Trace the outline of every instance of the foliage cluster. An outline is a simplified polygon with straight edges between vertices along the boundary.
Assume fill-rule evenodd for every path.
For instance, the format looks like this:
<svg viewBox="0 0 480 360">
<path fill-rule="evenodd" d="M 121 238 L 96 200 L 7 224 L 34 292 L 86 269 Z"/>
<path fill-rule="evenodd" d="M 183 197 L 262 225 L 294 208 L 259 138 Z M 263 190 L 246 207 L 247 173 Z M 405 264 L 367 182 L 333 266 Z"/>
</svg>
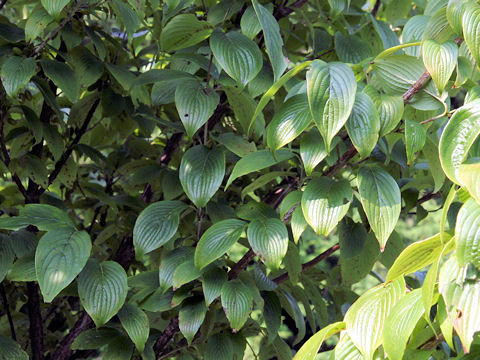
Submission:
<svg viewBox="0 0 480 360">
<path fill-rule="evenodd" d="M 290 360 L 471 359 L 480 358 L 480 261 L 480 86 L 480 5 L 475 0 L 300 0 L 292 1 L 230 0 L 0 0 L 0 211 L 0 296 L 3 306 L 0 321 L 0 359 L 169 359 L 240 360 L 252 346 L 248 339 L 259 341 L 254 358 Z M 417 223 L 430 214 L 425 202 L 435 199 L 441 214 L 434 236 L 424 239 L 402 239 L 395 230 L 398 222 L 413 215 Z M 352 288 L 372 274 L 381 283 L 360 295 Z M 301 253 L 308 252 L 310 261 L 302 263 Z"/>
</svg>

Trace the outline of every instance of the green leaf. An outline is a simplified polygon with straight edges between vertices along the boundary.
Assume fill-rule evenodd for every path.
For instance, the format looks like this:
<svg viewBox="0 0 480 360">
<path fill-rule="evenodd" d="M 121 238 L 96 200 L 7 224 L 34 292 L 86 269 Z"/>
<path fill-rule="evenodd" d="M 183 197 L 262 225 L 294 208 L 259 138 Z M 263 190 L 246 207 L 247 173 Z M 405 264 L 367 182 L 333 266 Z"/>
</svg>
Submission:
<svg viewBox="0 0 480 360">
<path fill-rule="evenodd" d="M 373 52 L 370 46 L 367 42 L 360 38 L 354 35 L 343 35 L 341 32 L 337 31 L 334 38 L 335 44 L 335 50 L 338 55 L 339 59 L 343 62 L 356 64 L 369 57 L 373 56 Z"/>
<path fill-rule="evenodd" d="M 310 176 L 314 169 L 322 160 L 326 158 L 328 154 L 325 147 L 325 143 L 317 128 L 313 128 L 303 136 L 300 143 L 300 153 L 304 166 L 307 176 Z"/>
<path fill-rule="evenodd" d="M 37 7 L 29 16 L 25 24 L 25 40 L 30 42 L 34 41 L 38 37 L 42 37 L 43 34 L 48 25 L 53 21 L 52 17 L 49 15 L 45 9 L 41 7 Z"/>
<path fill-rule="evenodd" d="M 198 207 L 204 207 L 219 188 L 223 180 L 225 169 L 225 156 L 223 151 L 217 148 L 210 150 L 206 147 L 202 145 L 197 145 L 186 151 L 182 158 L 179 171 L 179 178 L 182 186 L 189 199 Z"/>
<path fill-rule="evenodd" d="M 357 84 L 353 71 L 347 65 L 337 62 L 326 63 L 320 60 L 316 60 L 312 62 L 310 69 L 306 74 L 308 100 L 313 118 L 324 140 L 328 153 L 333 138 L 345 124 L 352 110 L 355 99 Z"/>
<path fill-rule="evenodd" d="M 466 158 L 469 150 L 480 133 L 480 99 L 476 99 L 457 109 L 443 130 L 439 146 L 440 161 L 444 172 L 450 180 L 457 184 L 461 184 L 458 175 L 460 166 Z"/>
<path fill-rule="evenodd" d="M 255 38 L 258 33 L 262 30 L 262 26 L 260 23 L 253 7 L 249 6 L 245 11 L 242 16 L 240 23 L 241 30 L 244 35 L 251 39 Z"/>
<path fill-rule="evenodd" d="M 438 89 L 441 93 L 444 89 L 454 70 L 457 63 L 458 51 L 458 46 L 452 41 L 450 41 L 440 44 L 433 40 L 428 39 L 423 42 L 422 47 L 422 55 L 425 66 L 437 86 Z"/>
<path fill-rule="evenodd" d="M 438 9 L 431 9 L 436 11 L 431 17 L 428 22 L 425 28 L 423 36 L 423 40 L 432 39 L 436 41 L 441 43 L 446 41 L 453 40 L 454 34 L 447 20 L 446 8 L 447 7 L 443 6 Z"/>
<path fill-rule="evenodd" d="M 217 93 L 210 88 L 203 86 L 200 82 L 191 80 L 186 80 L 178 84 L 175 91 L 175 104 L 180 118 L 185 128 L 187 135 L 192 138 L 198 129 L 206 123 L 214 111 L 219 102 L 219 97 Z"/>
<path fill-rule="evenodd" d="M 195 250 L 195 266 L 200 270 L 223 255 L 237 242 L 244 230 L 245 222 L 237 219 L 228 219 L 226 220 L 220 221 L 214 224 L 203 234 L 198 243 Z"/>
<path fill-rule="evenodd" d="M 272 120 L 267 127 L 267 143 L 269 148 L 274 151 L 289 143 L 299 136 L 310 124 L 312 120 L 307 97 L 303 94 L 290 97 L 280 108 L 275 114 Z"/>
<path fill-rule="evenodd" d="M 182 247 L 175 249 L 169 253 L 161 260 L 159 268 L 159 288 L 163 294 L 164 292 L 172 286 L 174 274 L 178 266 L 182 264 L 192 257 L 193 253 L 193 248 L 187 247 Z"/>
<path fill-rule="evenodd" d="M 160 44 L 162 49 L 166 51 L 174 51 L 186 48 L 194 45 L 208 38 L 212 32 L 212 26 L 207 22 L 198 20 L 194 14 L 181 14 L 173 18 L 162 30 L 160 37 Z"/>
<path fill-rule="evenodd" d="M 219 360 L 217 359 L 233 360 L 234 352 L 232 342 L 228 334 L 222 333 L 218 333 L 209 337 L 206 345 L 205 352 L 204 360 Z"/>
<path fill-rule="evenodd" d="M 263 316 L 265 321 L 266 326 L 269 340 L 268 340 L 270 344 L 278 335 L 278 331 L 281 325 L 281 314 L 282 310 L 280 301 L 278 297 L 275 292 L 271 291 L 264 291 L 262 295 L 264 302 Z"/>
<path fill-rule="evenodd" d="M 305 342 L 296 354 L 292 360 L 309 360 L 314 359 L 323 342 L 329 337 L 345 329 L 346 324 L 343 322 L 335 322 L 325 327 L 312 336 L 309 340 Z"/>
<path fill-rule="evenodd" d="M 480 316 L 478 316 L 478 299 L 480 299 L 480 290 L 479 271 L 474 266 L 470 265 L 461 268 L 454 255 L 442 266 L 439 277 L 439 291 L 442 295 L 446 305 L 446 308 L 450 321 L 453 325 L 456 332 L 462 343 L 464 352 L 469 352 L 474 336 L 480 329 Z"/>
<path fill-rule="evenodd" d="M 103 346 L 107 345 L 114 340 L 121 334 L 119 330 L 105 327 L 106 328 L 93 329 L 89 329 L 80 333 L 75 339 L 71 346 L 71 350 L 95 350 Z"/>
<path fill-rule="evenodd" d="M 226 272 L 218 268 L 214 268 L 204 273 L 202 277 L 202 287 L 205 299 L 206 306 L 209 306 L 215 299 L 221 295 L 221 290 L 224 284 L 227 280 L 227 276 Z"/>
<path fill-rule="evenodd" d="M 465 202 L 458 213 L 455 228 L 456 254 L 459 265 L 464 266 L 469 263 L 471 263 L 480 268 L 480 205 L 472 198 Z"/>
<path fill-rule="evenodd" d="M 334 353 L 335 355 L 334 360 L 363 360 L 365 359 L 358 349 L 356 348 L 347 332 L 344 331 L 341 335 L 340 339 L 335 347 Z"/>
<path fill-rule="evenodd" d="M 320 177 L 314 179 L 308 183 L 303 193 L 301 205 L 304 216 L 307 222 L 318 235 L 328 236 L 332 230 L 336 227 L 338 223 L 346 214 L 349 208 L 352 197 L 352 191 L 349 182 L 345 180 L 336 180 L 325 177 Z"/>
<path fill-rule="evenodd" d="M 258 131 L 263 132 L 265 123 L 262 113 L 259 117 L 258 120 L 255 124 L 252 124 L 252 117 L 255 111 L 256 103 L 252 98 L 246 91 L 240 90 L 237 88 L 224 86 L 224 90 L 227 96 L 228 101 L 230 105 L 233 109 L 234 116 L 236 121 L 241 129 L 242 133 L 249 136 L 249 126 L 254 125 L 252 130 L 255 135 Z"/>
<path fill-rule="evenodd" d="M 293 212 L 291 220 L 291 225 L 292 233 L 295 244 L 297 244 L 300 238 L 307 227 L 308 225 L 303 214 L 301 207 L 297 207 Z"/>
<path fill-rule="evenodd" d="M 58 18 L 62 10 L 63 10 L 65 6 L 69 4 L 71 0 L 41 0 L 41 3 L 46 10 L 52 17 L 57 18 Z"/>
<path fill-rule="evenodd" d="M 187 205 L 179 201 L 161 201 L 150 205 L 141 212 L 136 221 L 133 231 L 133 240 L 137 257 L 140 257 L 147 253 L 159 248 L 173 237 L 177 231 L 179 223 L 179 216 L 181 212 L 187 208 Z"/>
<path fill-rule="evenodd" d="M 406 348 L 407 342 L 415 327 L 425 311 L 421 300 L 422 294 L 422 289 L 415 289 L 407 294 L 397 302 L 391 311 L 385 322 L 383 334 L 383 347 L 391 360 L 402 360 Z"/>
<path fill-rule="evenodd" d="M 459 35 L 463 35 L 462 20 L 464 9 L 464 4 L 468 1 L 462 0 L 449 0 L 446 9 L 446 14 L 447 20 L 454 32 Z"/>
<path fill-rule="evenodd" d="M 251 310 L 253 298 L 250 289 L 239 280 L 227 281 L 222 287 L 221 298 L 222 306 L 233 330 L 236 331 L 240 330 L 247 320 Z"/>
<path fill-rule="evenodd" d="M 3 63 L 1 69 L 0 74 L 3 86 L 6 92 L 10 96 L 16 96 L 18 92 L 26 86 L 30 79 L 35 73 L 35 62 L 33 58 L 24 58 L 16 56 L 12 56 Z"/>
<path fill-rule="evenodd" d="M 0 349 L 2 350 L 0 354 L 0 360 L 29 360 L 29 356 L 21 347 L 18 343 L 5 336 L 0 335 Z"/>
<path fill-rule="evenodd" d="M 380 118 L 373 102 L 369 96 L 363 93 L 357 93 L 355 99 L 351 114 L 346 123 L 345 126 L 349 136 L 353 144 L 362 158 L 368 157 L 378 141 L 380 129 Z"/>
<path fill-rule="evenodd" d="M 473 2 L 466 2 L 463 7 L 463 12 L 462 23 L 464 39 L 472 55 L 478 65 L 480 62 L 480 35 L 478 31 L 480 24 L 480 7 L 477 3 Z"/>
<path fill-rule="evenodd" d="M 428 163 L 432 176 L 434 180 L 434 188 L 433 193 L 438 192 L 443 185 L 445 180 L 445 174 L 442 168 L 439 156 L 438 145 L 438 141 L 433 140 L 431 136 L 427 136 L 425 144 L 423 149 L 423 153 Z"/>
<path fill-rule="evenodd" d="M 405 119 L 405 144 L 408 164 L 411 164 L 414 160 L 416 152 L 422 150 L 425 144 L 426 140 L 426 131 L 424 127 L 419 123 L 413 120 Z"/>
<path fill-rule="evenodd" d="M 36 226 L 39 230 L 46 231 L 55 230 L 61 228 L 72 230 L 75 230 L 75 226 L 69 216 L 62 210 L 54 206 L 45 204 L 27 204 L 20 212 L 20 217 L 25 219 L 30 224 Z"/>
<path fill-rule="evenodd" d="M 82 304 L 85 310 L 90 316 L 98 328 L 107 323 L 120 309 L 124 304 L 128 289 L 127 282 L 127 277 L 124 269 L 117 262 L 111 261 L 107 261 L 100 263 L 95 259 L 89 259 L 85 267 L 78 277 L 78 293 Z"/>
<path fill-rule="evenodd" d="M 366 214 L 369 222 L 379 242 L 380 246 L 382 252 L 390 235 L 394 229 L 399 217 L 401 209 L 401 196 L 399 187 L 391 175 L 384 170 L 376 166 L 362 166 L 359 171 L 357 180 L 361 203 Z"/>
<path fill-rule="evenodd" d="M 422 40 L 424 31 L 430 17 L 425 15 L 415 15 L 408 20 L 403 29 L 402 35 L 402 39 L 403 43 L 409 43 L 416 42 Z M 420 46 L 405 48 L 405 52 L 409 55 L 419 57 L 421 49 Z"/>
<path fill-rule="evenodd" d="M 259 177 L 242 189 L 241 195 L 242 201 L 245 197 L 245 196 L 264 186 L 274 180 L 280 177 L 294 176 L 298 174 L 294 172 L 274 171 L 263 175 Z"/>
<path fill-rule="evenodd" d="M 480 162 L 470 163 L 471 162 L 464 164 L 460 165 L 458 172 L 458 176 L 459 180 L 468 191 L 471 196 L 480 204 Z"/>
<path fill-rule="evenodd" d="M 401 254 L 397 258 L 387 274 L 387 282 L 403 275 L 409 274 L 419 270 L 429 265 L 437 258 L 442 249 L 442 243 L 440 235 L 439 233 L 429 238 L 419 241 L 413 243 L 403 250 Z"/>
<path fill-rule="evenodd" d="M 5 236 L 0 236 L 0 283 L 3 281 L 8 271 L 13 263 L 15 254 L 12 248 L 10 239 Z M 11 240 L 15 241 L 14 239 Z"/>
<path fill-rule="evenodd" d="M 207 311 L 204 301 L 200 300 L 201 301 L 188 301 L 183 304 L 179 312 L 179 327 L 181 332 L 186 339 L 188 344 L 192 344 L 191 343 L 203 322 Z"/>
<path fill-rule="evenodd" d="M 97 58 L 85 47 L 81 46 L 78 46 L 72 49 L 71 49 L 69 53 L 72 57 L 73 62 L 76 72 L 81 75 L 79 78 L 81 84 L 87 87 L 91 85 L 97 81 L 102 75 L 104 71 L 104 67 L 102 62 Z"/>
<path fill-rule="evenodd" d="M 80 88 L 80 84 L 78 80 L 77 76 L 70 66 L 64 63 L 58 61 L 52 60 L 41 60 L 40 62 L 43 70 L 46 76 L 52 80 L 64 93 L 70 101 L 74 101 L 78 99 Z"/>
<path fill-rule="evenodd" d="M 382 336 L 386 320 L 395 305 L 405 293 L 405 282 L 402 276 L 394 281 L 379 285 L 363 294 L 348 310 L 345 317 L 346 330 L 352 341 L 366 359 L 372 359 L 373 355 L 382 342 Z"/>
<path fill-rule="evenodd" d="M 372 86 L 368 85 L 367 86 L 364 91 L 368 95 L 369 95 L 376 107 L 379 115 L 380 125 L 380 130 L 379 137 L 383 137 L 394 130 L 400 121 L 403 115 L 404 111 L 404 103 L 402 97 L 398 96 L 394 96 L 383 94 L 379 94 Z"/>
<path fill-rule="evenodd" d="M 126 336 L 120 335 L 110 343 L 107 346 L 105 350 L 102 355 L 102 360 L 131 360 L 134 348 L 133 345 Z"/>
<path fill-rule="evenodd" d="M 117 0 L 113 0 L 113 8 L 117 16 L 124 25 L 129 39 L 132 40 L 134 32 L 138 29 L 141 25 L 140 19 L 130 6 L 121 1 Z"/>
<path fill-rule="evenodd" d="M 125 303 L 118 313 L 118 316 L 123 327 L 135 345 L 137 349 L 140 353 L 143 352 L 146 343 L 148 339 L 150 329 L 149 322 L 147 315 L 135 305 L 131 303 Z"/>
<path fill-rule="evenodd" d="M 253 125 L 257 123 L 256 120 L 260 115 L 265 107 L 279 90 L 293 77 L 304 69 L 311 64 L 311 61 L 306 61 L 296 66 L 285 74 L 269 88 L 261 98 L 257 106 L 253 115 L 249 126 L 248 131 L 250 133 Z"/>
<path fill-rule="evenodd" d="M 278 269 L 287 251 L 288 245 L 288 232 L 286 227 L 281 220 L 274 218 L 270 218 L 268 219 L 257 219 L 252 221 L 249 225 L 247 231 L 248 240 L 253 250 L 269 268 L 274 269 L 272 270 Z"/>
<path fill-rule="evenodd" d="M 36 275 L 35 264 L 35 259 L 34 255 L 29 255 L 16 260 L 14 263 L 7 275 L 6 278 L 11 281 L 37 281 Z"/>
<path fill-rule="evenodd" d="M 260 150 L 256 152 L 251 153 L 245 156 L 236 163 L 225 186 L 225 190 L 229 187 L 232 182 L 239 177 L 257 171 L 261 170 L 279 163 L 283 161 L 287 160 L 293 157 L 293 153 L 285 149 L 281 149 L 275 152 L 274 156 L 267 150 Z"/>
<path fill-rule="evenodd" d="M 180 288 L 181 286 L 199 278 L 201 274 L 195 266 L 194 261 L 193 254 L 188 257 L 186 261 L 176 267 L 173 277 L 172 285 L 174 291 Z"/>
<path fill-rule="evenodd" d="M 263 31 L 267 53 L 273 68 L 274 77 L 274 81 L 277 81 L 281 76 L 287 67 L 287 63 L 282 51 L 283 41 L 280 32 L 280 28 L 275 18 L 263 5 L 259 4 L 257 0 L 253 0 L 252 4 Z"/>
<path fill-rule="evenodd" d="M 244 86 L 248 84 L 251 80 L 257 76 L 261 69 L 263 64 L 261 52 L 256 43 L 243 34 L 232 31 L 225 34 L 219 30 L 213 32 L 210 39 L 210 47 L 215 58 L 226 73 L 236 81 Z"/>
<path fill-rule="evenodd" d="M 35 257 L 35 264 L 37 279 L 45 302 L 50 303 L 62 290 L 68 286 L 83 269 L 90 255 L 92 245 L 89 234 L 84 231 L 75 231 L 72 229 L 63 229 L 62 228 L 49 231 L 41 237 L 36 250 Z"/>
<path fill-rule="evenodd" d="M 248 142 L 247 140 L 240 136 L 230 132 L 226 132 L 228 133 L 223 133 L 214 139 L 224 146 L 230 151 L 240 157 L 244 157 L 250 153 L 257 151 L 256 146 L 254 142 Z"/>
<path fill-rule="evenodd" d="M 379 255 L 379 245 L 375 238 L 371 233 L 367 234 L 365 227 L 361 224 L 353 222 L 350 218 L 345 218 L 339 225 L 338 233 L 340 248 L 340 255 L 339 260 L 342 279 L 342 283 L 347 285 L 356 283 L 366 277 L 372 269 Z"/>
</svg>

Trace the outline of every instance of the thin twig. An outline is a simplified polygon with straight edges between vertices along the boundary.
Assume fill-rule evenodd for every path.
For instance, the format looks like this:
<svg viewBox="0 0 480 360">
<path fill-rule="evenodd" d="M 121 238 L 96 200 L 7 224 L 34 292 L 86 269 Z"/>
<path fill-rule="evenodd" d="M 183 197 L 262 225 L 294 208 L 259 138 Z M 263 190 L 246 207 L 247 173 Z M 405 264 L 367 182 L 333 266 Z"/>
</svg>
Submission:
<svg viewBox="0 0 480 360">
<path fill-rule="evenodd" d="M 5 313 L 6 313 L 10 328 L 11 336 L 14 341 L 16 341 L 16 335 L 13 321 L 10 310 L 8 301 L 3 283 L 0 283 L 0 294 L 2 298 L 2 301 Z"/>
</svg>

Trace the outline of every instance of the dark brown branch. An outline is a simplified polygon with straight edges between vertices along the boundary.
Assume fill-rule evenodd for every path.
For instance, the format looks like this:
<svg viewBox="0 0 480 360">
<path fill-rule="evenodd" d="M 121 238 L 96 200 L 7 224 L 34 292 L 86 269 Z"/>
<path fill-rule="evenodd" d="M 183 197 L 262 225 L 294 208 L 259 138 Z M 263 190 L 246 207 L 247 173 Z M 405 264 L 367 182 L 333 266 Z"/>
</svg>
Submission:
<svg viewBox="0 0 480 360">
<path fill-rule="evenodd" d="M 308 262 L 303 264 L 302 267 L 302 272 L 306 271 L 327 258 L 335 252 L 340 249 L 340 245 L 337 243 L 313 259 Z M 273 280 L 274 282 L 278 284 L 287 280 L 289 277 L 288 273 L 284 273 Z"/>
<path fill-rule="evenodd" d="M 377 14 L 381 4 L 381 0 L 376 0 L 376 1 L 373 8 L 371 12 L 371 15 L 375 18 Z"/>
<path fill-rule="evenodd" d="M 154 345 L 153 349 L 155 353 L 157 358 L 158 358 L 170 341 L 179 330 L 179 320 L 178 315 L 171 320 L 169 324 L 159 337 Z"/>
<path fill-rule="evenodd" d="M 72 344 L 78 335 L 84 331 L 88 329 L 93 328 L 94 324 L 93 320 L 90 317 L 84 310 L 80 316 L 80 317 L 74 325 L 69 332 L 60 342 L 57 348 L 50 359 L 61 360 L 65 360 L 69 359 L 72 352 L 70 348 Z"/>
<path fill-rule="evenodd" d="M 4 308 L 5 313 L 6 313 L 10 328 L 11 336 L 14 341 L 16 341 L 16 335 L 13 321 L 10 310 L 8 301 L 3 283 L 0 283 L 0 295 L 2 299 L 2 303 Z"/>
<path fill-rule="evenodd" d="M 251 261 L 252 261 L 255 255 L 255 254 L 252 249 L 249 249 L 244 255 L 231 269 L 228 274 L 228 278 L 230 279 L 234 279 L 238 277 L 239 273 L 247 267 L 250 262 Z"/>
<path fill-rule="evenodd" d="M 30 323 L 29 331 L 31 344 L 32 360 L 44 360 L 43 325 L 40 304 L 40 297 L 39 293 L 38 286 L 35 282 L 27 282 L 27 295 L 28 299 L 27 304 Z"/>
</svg>

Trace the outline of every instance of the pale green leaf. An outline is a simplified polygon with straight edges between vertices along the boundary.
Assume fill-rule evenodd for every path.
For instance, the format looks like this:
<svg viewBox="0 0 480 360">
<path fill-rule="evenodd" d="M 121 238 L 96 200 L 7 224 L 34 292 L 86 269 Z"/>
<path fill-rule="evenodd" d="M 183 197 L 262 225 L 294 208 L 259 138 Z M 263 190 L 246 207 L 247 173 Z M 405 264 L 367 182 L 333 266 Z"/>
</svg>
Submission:
<svg viewBox="0 0 480 360">
<path fill-rule="evenodd" d="M 247 320 L 251 310 L 253 298 L 250 289 L 239 280 L 227 281 L 222 287 L 221 298 L 222 306 L 232 329 L 237 331 L 240 330 Z"/>
<path fill-rule="evenodd" d="M 37 279 L 45 302 L 49 303 L 66 287 L 68 286 L 83 269 L 90 255 L 92 245 L 89 234 L 84 231 L 75 231 L 72 229 L 63 229 L 62 228 L 49 231 L 41 237 L 36 250 L 35 257 L 35 264 Z"/>
<path fill-rule="evenodd" d="M 347 332 L 343 331 L 340 339 L 335 347 L 334 354 L 335 355 L 334 360 L 363 360 L 365 359 L 358 349 L 356 348 Z"/>
<path fill-rule="evenodd" d="M 386 243 L 390 235 L 394 229 L 399 217 L 401 209 L 401 197 L 400 190 L 396 182 L 391 175 L 381 168 L 376 166 L 362 166 L 358 173 L 358 190 L 360 195 L 360 199 L 369 222 L 380 244 L 381 252 L 385 247 Z"/>
<path fill-rule="evenodd" d="M 272 151 L 274 151 L 289 143 L 299 136 L 310 124 L 312 120 L 307 97 L 303 94 L 290 97 L 280 108 L 275 114 L 272 120 L 267 127 L 267 144 Z"/>
<path fill-rule="evenodd" d="M 235 179 L 244 175 L 267 168 L 281 162 L 289 159 L 293 157 L 293 153 L 285 149 L 281 149 L 275 152 L 274 156 L 267 150 L 261 150 L 248 154 L 238 161 L 235 165 L 226 184 L 225 191 Z"/>
<path fill-rule="evenodd" d="M 269 268 L 278 269 L 287 251 L 288 245 L 288 234 L 286 226 L 279 219 L 273 218 L 269 218 L 267 219 L 258 219 L 254 220 L 249 224 L 247 232 L 248 240 L 253 250 Z"/>
<path fill-rule="evenodd" d="M 426 26 L 430 17 L 423 15 L 415 15 L 408 20 L 403 29 L 402 36 L 402 43 L 409 43 L 416 42 L 422 40 L 423 34 Z M 413 56 L 418 57 L 420 56 L 421 46 L 417 46 L 413 47 L 405 48 L 405 52 L 409 55 Z"/>
<path fill-rule="evenodd" d="M 46 231 L 58 229 L 59 227 L 74 230 L 75 226 L 69 216 L 62 210 L 54 206 L 45 204 L 27 204 L 24 208 L 20 210 L 20 217 L 26 220 L 30 224 L 34 225 L 40 230 L 46 230 Z"/>
<path fill-rule="evenodd" d="M 171 20 L 168 23 L 162 30 L 160 37 L 160 44 L 162 49 L 166 51 L 174 51 L 186 48 L 194 45 L 208 38 L 212 32 L 212 25 L 205 21 L 201 21 L 193 14 L 179 14 Z"/>
<path fill-rule="evenodd" d="M 303 214 L 302 208 L 299 206 L 293 211 L 291 219 L 291 226 L 293 238 L 295 243 L 297 244 L 301 236 L 305 230 L 307 228 L 308 224 Z"/>
<path fill-rule="evenodd" d="M 454 33 L 447 20 L 446 7 L 444 6 L 434 10 L 437 10 L 432 15 L 426 25 L 423 36 L 423 40 L 432 39 L 440 43 L 454 39 Z"/>
<path fill-rule="evenodd" d="M 458 46 L 452 41 L 450 41 L 440 44 L 433 40 L 428 39 L 423 42 L 422 47 L 422 54 L 424 65 L 430 74 L 438 89 L 441 93 L 443 91 L 455 68 L 457 62 L 458 52 Z"/>
<path fill-rule="evenodd" d="M 228 132 L 220 134 L 220 135 L 214 139 L 227 148 L 227 149 L 240 157 L 243 157 L 257 150 L 256 146 L 254 142 L 250 142 L 240 136 L 234 133 Z"/>
<path fill-rule="evenodd" d="M 81 273 L 78 278 L 78 291 L 81 302 L 85 310 L 90 316 L 98 328 L 107 323 L 120 309 L 124 304 L 128 289 L 127 282 L 127 277 L 124 269 L 117 262 L 111 261 L 107 261 L 100 263 L 94 259 L 90 259 Z"/>
<path fill-rule="evenodd" d="M 179 214 L 188 207 L 182 202 L 178 201 L 160 201 L 150 205 L 141 212 L 136 221 L 133 231 L 133 238 L 136 255 L 139 257 L 160 247 L 171 239 L 177 231 L 179 223 Z"/>
<path fill-rule="evenodd" d="M 439 278 L 439 291 L 442 295 L 446 305 L 446 309 L 451 323 L 452 323 L 456 333 L 462 342 L 464 352 L 469 352 L 474 336 L 480 329 L 480 313 L 478 312 L 480 295 L 480 290 L 479 271 L 474 266 L 470 265 L 461 268 L 454 255 L 441 267 Z"/>
<path fill-rule="evenodd" d="M 309 360 L 314 359 L 323 342 L 329 337 L 345 329 L 346 324 L 343 322 L 335 322 L 325 327 L 312 336 L 307 342 L 305 342 L 296 354 L 292 360 Z"/>
<path fill-rule="evenodd" d="M 466 158 L 469 150 L 480 133 L 480 99 L 476 99 L 457 109 L 443 130 L 439 146 L 440 161 L 443 169 L 448 178 L 456 184 L 461 184 L 458 175 L 460 166 Z"/>
<path fill-rule="evenodd" d="M 459 180 L 462 184 L 468 191 L 471 196 L 480 204 L 480 163 L 477 162 L 473 163 L 468 163 L 460 165 L 458 172 L 458 176 Z"/>
<path fill-rule="evenodd" d="M 439 233 L 429 238 L 419 241 L 413 243 L 403 250 L 390 269 L 387 275 L 387 281 L 392 280 L 400 276 L 412 273 L 421 269 L 427 266 L 437 259 L 439 254 L 442 250 L 442 243 L 440 235 Z"/>
<path fill-rule="evenodd" d="M 147 315 L 135 305 L 131 303 L 125 303 L 118 313 L 118 316 L 123 327 L 136 347 L 139 352 L 143 352 L 146 343 L 148 339 L 150 329 L 149 322 Z"/>
<path fill-rule="evenodd" d="M 345 125 L 350 139 L 362 158 L 368 157 L 378 141 L 380 129 L 380 118 L 373 102 L 367 94 L 357 92 L 351 114 Z"/>
<path fill-rule="evenodd" d="M 25 24 L 25 41 L 34 41 L 38 37 L 42 37 L 43 34 L 48 25 L 54 20 L 43 7 L 38 7 L 29 15 Z"/>
<path fill-rule="evenodd" d="M 320 60 L 314 60 L 306 76 L 308 99 L 313 118 L 325 142 L 326 147 L 329 152 L 331 144 L 333 138 L 345 124 L 352 110 L 355 99 L 357 84 L 353 71 L 347 65 L 338 62 L 326 63 Z"/>
<path fill-rule="evenodd" d="M 405 282 L 402 276 L 394 281 L 379 285 L 363 294 L 348 310 L 345 316 L 346 331 L 354 344 L 364 356 L 366 360 L 371 360 L 375 351 L 382 344 L 382 336 L 386 320 L 395 305 L 405 293 Z"/>
<path fill-rule="evenodd" d="M 462 35 L 463 32 L 462 21 L 464 10 L 464 4 L 468 2 L 465 0 L 449 0 L 446 9 L 446 14 L 447 20 L 454 32 L 459 35 Z"/>
<path fill-rule="evenodd" d="M 259 4 L 257 0 L 253 0 L 252 4 L 256 13 L 262 28 L 268 56 L 272 65 L 274 76 L 274 80 L 277 81 L 281 76 L 287 67 L 287 63 L 282 51 L 283 44 L 283 40 L 280 33 L 280 28 L 276 20 L 273 16 L 263 5 Z"/>
<path fill-rule="evenodd" d="M 35 74 L 35 60 L 32 58 L 24 58 L 16 56 L 12 56 L 3 63 L 1 69 L 0 74 L 3 86 L 6 92 L 10 96 L 15 96 L 29 82 L 31 77 Z"/>
<path fill-rule="evenodd" d="M 480 206 L 477 201 L 471 198 L 463 204 L 458 213 L 455 228 L 456 254 L 459 265 L 464 266 L 469 263 L 471 263 L 480 268 Z"/>
<path fill-rule="evenodd" d="M 402 360 L 408 340 L 414 329 L 417 323 L 425 311 L 421 300 L 422 294 L 422 289 L 417 289 L 408 293 L 398 301 L 391 311 L 390 315 L 386 318 L 383 334 L 383 347 L 391 360 Z"/>
<path fill-rule="evenodd" d="M 326 158 L 328 154 L 325 147 L 325 143 L 317 128 L 315 127 L 308 132 L 303 135 L 300 144 L 300 154 L 304 165 L 305 171 L 308 176 L 312 173 L 314 169 L 322 160 Z"/>
<path fill-rule="evenodd" d="M 434 181 L 434 188 L 433 193 L 438 192 L 443 185 L 445 180 L 445 174 L 442 168 L 439 156 L 438 147 L 438 140 L 435 141 L 431 136 L 427 136 L 425 144 L 423 149 L 423 153 L 428 163 L 430 171 Z"/>
<path fill-rule="evenodd" d="M 217 148 L 210 150 L 206 147 L 202 145 L 197 145 L 186 151 L 182 158 L 179 171 L 179 178 L 182 186 L 186 194 L 193 203 L 198 207 L 204 207 L 219 188 L 223 179 L 225 171 L 225 156 L 223 151 Z"/>
<path fill-rule="evenodd" d="M 480 64 L 480 6 L 475 2 L 467 2 L 463 7 L 463 14 L 462 21 L 463 33 L 465 42 L 470 50 L 477 64 Z"/>
<path fill-rule="evenodd" d="M 219 102 L 219 97 L 217 93 L 210 88 L 203 86 L 200 82 L 192 80 L 186 80 L 178 84 L 175 91 L 175 104 L 180 118 L 185 128 L 187 135 L 191 138 L 193 137 L 198 129 L 206 123 L 214 111 Z"/>
<path fill-rule="evenodd" d="M 314 179 L 308 183 L 303 193 L 301 204 L 304 216 L 307 222 L 314 230 L 317 234 L 327 236 L 336 227 L 339 222 L 346 214 L 349 208 L 352 197 L 352 191 L 349 182 L 345 180 L 336 180 L 325 177 L 320 177 Z"/>
<path fill-rule="evenodd" d="M 214 31 L 211 36 L 210 41 L 210 47 L 215 58 L 226 73 L 231 77 L 244 86 L 248 84 L 252 79 L 256 77 L 262 67 L 262 54 L 256 43 L 244 35 L 240 33 L 232 31 L 226 34 L 221 31 Z"/>
<path fill-rule="evenodd" d="M 220 221 L 214 224 L 203 234 L 198 243 L 195 250 L 195 264 L 198 269 L 201 269 L 225 254 L 239 239 L 245 227 L 245 222 L 237 219 L 229 219 Z"/>
</svg>

